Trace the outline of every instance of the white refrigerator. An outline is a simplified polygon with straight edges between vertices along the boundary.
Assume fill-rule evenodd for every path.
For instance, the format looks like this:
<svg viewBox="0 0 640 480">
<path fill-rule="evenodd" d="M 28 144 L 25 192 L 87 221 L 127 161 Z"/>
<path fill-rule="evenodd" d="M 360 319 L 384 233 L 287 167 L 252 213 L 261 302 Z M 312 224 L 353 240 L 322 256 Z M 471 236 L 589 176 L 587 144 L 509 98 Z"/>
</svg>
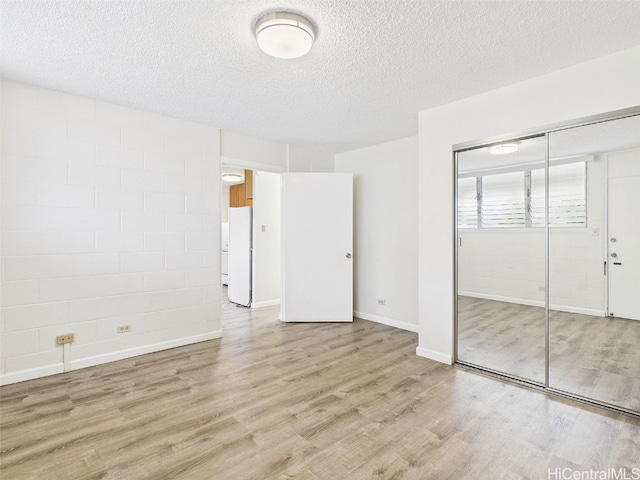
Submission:
<svg viewBox="0 0 640 480">
<path fill-rule="evenodd" d="M 228 271 L 228 287 L 229 301 L 243 306 L 250 307 L 252 300 L 252 207 L 237 207 L 229 209 L 228 217 L 229 221 Z"/>
</svg>

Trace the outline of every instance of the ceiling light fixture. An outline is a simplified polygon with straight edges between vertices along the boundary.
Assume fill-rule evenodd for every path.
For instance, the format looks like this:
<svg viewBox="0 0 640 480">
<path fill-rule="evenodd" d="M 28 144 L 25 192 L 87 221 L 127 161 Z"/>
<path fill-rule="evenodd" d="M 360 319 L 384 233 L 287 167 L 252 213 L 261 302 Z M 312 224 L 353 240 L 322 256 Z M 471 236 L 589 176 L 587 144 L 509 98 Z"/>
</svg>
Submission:
<svg viewBox="0 0 640 480">
<path fill-rule="evenodd" d="M 222 175 L 222 180 L 225 182 L 231 183 L 235 183 L 239 182 L 243 180 L 243 176 L 239 174 L 228 173 Z"/>
<path fill-rule="evenodd" d="M 507 143 L 503 144 L 495 145 L 489 148 L 489 152 L 492 154 L 500 155 L 512 153 L 518 151 L 518 145 L 514 143 Z"/>
<path fill-rule="evenodd" d="M 310 21 L 299 15 L 288 12 L 278 12 L 265 15 L 258 20 L 255 32 L 258 44 L 261 50 L 269 55 L 278 58 L 288 59 L 301 57 L 310 51 L 314 41 L 315 37 L 314 29 Z"/>
</svg>

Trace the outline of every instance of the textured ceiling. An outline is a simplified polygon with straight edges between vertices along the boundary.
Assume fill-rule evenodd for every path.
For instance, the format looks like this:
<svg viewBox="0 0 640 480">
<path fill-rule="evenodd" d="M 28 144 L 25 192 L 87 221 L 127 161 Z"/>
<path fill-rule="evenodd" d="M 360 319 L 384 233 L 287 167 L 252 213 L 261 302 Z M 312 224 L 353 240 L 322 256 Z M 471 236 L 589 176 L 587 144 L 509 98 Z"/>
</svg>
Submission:
<svg viewBox="0 0 640 480">
<path fill-rule="evenodd" d="M 3 77 L 137 108 L 206 123 L 232 131 L 332 152 L 340 152 L 416 134 L 419 111 L 575 64 L 640 44 L 640 0 L 548 1 L 308 0 L 110 1 L 0 0 L 0 65 Z M 316 44 L 308 55 L 294 60 L 274 60 L 258 50 L 253 32 L 254 23 L 263 13 L 285 9 L 306 15 L 317 28 Z"/>
</svg>

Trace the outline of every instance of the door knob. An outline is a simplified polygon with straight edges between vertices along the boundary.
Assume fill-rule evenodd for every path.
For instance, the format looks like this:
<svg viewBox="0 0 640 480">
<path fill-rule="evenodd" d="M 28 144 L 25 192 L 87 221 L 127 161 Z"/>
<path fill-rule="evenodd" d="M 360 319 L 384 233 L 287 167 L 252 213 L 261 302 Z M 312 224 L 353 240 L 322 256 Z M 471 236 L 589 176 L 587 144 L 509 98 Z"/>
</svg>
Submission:
<svg viewBox="0 0 640 480">
<path fill-rule="evenodd" d="M 611 257 L 616 258 L 618 257 L 617 253 L 611 253 Z"/>
<path fill-rule="evenodd" d="M 346 258 L 350 259 L 352 255 L 350 253 L 346 253 Z"/>
</svg>

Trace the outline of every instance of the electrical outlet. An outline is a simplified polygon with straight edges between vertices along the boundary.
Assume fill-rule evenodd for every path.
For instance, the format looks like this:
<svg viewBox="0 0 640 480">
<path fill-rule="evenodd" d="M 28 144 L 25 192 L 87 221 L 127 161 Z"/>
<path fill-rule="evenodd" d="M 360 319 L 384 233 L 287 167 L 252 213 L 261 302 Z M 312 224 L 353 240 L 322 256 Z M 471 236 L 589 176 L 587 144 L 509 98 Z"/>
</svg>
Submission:
<svg viewBox="0 0 640 480">
<path fill-rule="evenodd" d="M 124 333 L 131 332 L 131 325 L 129 324 L 125 325 L 119 325 L 117 328 L 117 333 Z"/>
<path fill-rule="evenodd" d="M 382 305 L 380 306 L 386 305 L 386 300 L 384 299 L 378 299 L 378 305 Z"/>
<path fill-rule="evenodd" d="M 74 342 L 75 338 L 75 334 L 73 333 L 69 333 L 67 334 L 57 335 L 56 340 L 57 338 L 57 344 L 60 345 Z"/>
</svg>

